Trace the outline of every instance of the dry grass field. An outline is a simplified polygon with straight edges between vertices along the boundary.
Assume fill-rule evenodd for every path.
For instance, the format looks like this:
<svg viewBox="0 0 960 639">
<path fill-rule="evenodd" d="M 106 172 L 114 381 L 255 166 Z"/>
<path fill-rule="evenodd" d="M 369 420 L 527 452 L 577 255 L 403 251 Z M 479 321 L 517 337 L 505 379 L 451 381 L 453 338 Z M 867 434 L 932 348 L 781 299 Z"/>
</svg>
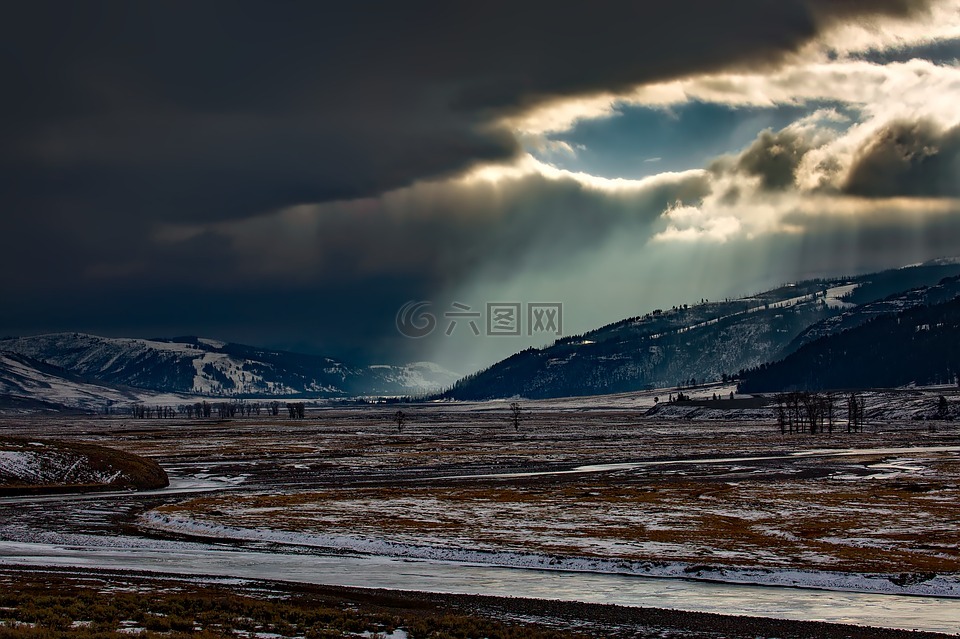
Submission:
<svg viewBox="0 0 960 639">
<path fill-rule="evenodd" d="M 84 544 L 124 556 L 128 547 L 160 554 L 169 543 L 214 556 L 221 550 L 323 555 L 380 554 L 431 561 L 542 568 L 586 571 L 694 578 L 759 584 L 789 585 L 798 577 L 811 587 L 898 593 L 898 579 L 917 580 L 902 592 L 943 596 L 960 572 L 960 427 L 952 422 L 876 420 L 861 433 L 785 434 L 764 419 L 669 419 L 600 404 L 559 408 L 543 404 L 530 405 L 518 432 L 508 423 L 505 405 L 411 407 L 402 433 L 390 419 L 395 407 L 328 408 L 308 411 L 306 419 L 248 417 L 231 420 L 138 420 L 120 416 L 0 417 L 0 438 L 16 438 L 18 452 L 40 447 L 30 444 L 54 441 L 63 449 L 90 450 L 99 445 L 148 458 L 168 473 L 171 487 L 158 491 L 0 499 L 0 541 L 28 555 L 33 547 L 54 557 Z M 583 604 L 556 605 L 563 622 L 540 624 L 551 615 L 527 614 L 531 599 L 496 605 L 510 614 L 478 613 L 473 599 L 448 619 L 452 595 L 421 610 L 417 597 L 397 606 L 334 595 L 330 621 L 305 623 L 303 610 L 246 601 L 263 598 L 234 584 L 218 594 L 198 584 L 161 589 L 137 584 L 125 595 L 116 574 L 97 584 L 47 576 L 31 580 L 11 567 L 3 583 L 17 583 L 0 606 L 0 637 L 121 636 L 138 627 L 142 634 L 257 637 L 388 636 L 436 637 L 589 636 L 727 637 L 852 636 L 845 627 L 833 634 L 780 621 L 719 617 L 701 627 L 702 617 L 677 619 L 675 625 L 623 625 L 630 616 L 654 613 L 620 608 L 611 623 L 583 623 Z M 210 609 L 257 610 L 226 618 L 205 610 L 181 611 L 191 597 Z M 107 589 L 118 607 L 103 613 L 90 602 Z M 62 599 L 44 599 L 44 588 L 56 587 Z M 84 581 L 90 564 L 71 573 Z M 865 638 L 883 635 L 858 629 Z"/>
<path fill-rule="evenodd" d="M 670 560 L 740 566 L 811 568 L 856 572 L 960 572 L 960 456 L 952 452 L 889 455 L 869 454 L 833 458 L 802 457 L 778 460 L 675 466 L 667 465 L 609 472 L 539 476 L 498 480 L 450 480 L 382 486 L 299 491 L 292 493 L 206 496 L 162 507 L 156 512 L 226 527 L 261 528 L 317 535 L 337 533 L 407 544 L 637 560 Z"/>
</svg>

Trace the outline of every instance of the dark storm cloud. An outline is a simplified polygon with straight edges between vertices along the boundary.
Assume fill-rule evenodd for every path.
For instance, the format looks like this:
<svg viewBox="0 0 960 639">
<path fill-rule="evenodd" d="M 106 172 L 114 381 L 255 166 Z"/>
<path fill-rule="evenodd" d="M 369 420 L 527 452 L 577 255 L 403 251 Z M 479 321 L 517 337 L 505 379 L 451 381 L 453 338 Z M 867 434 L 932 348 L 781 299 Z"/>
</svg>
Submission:
<svg viewBox="0 0 960 639">
<path fill-rule="evenodd" d="M 851 166 L 844 189 L 847 193 L 870 197 L 918 196 L 923 197 L 960 197 L 960 126 L 944 130 L 931 121 L 921 120 L 916 122 L 898 121 L 889 124 L 879 131 L 876 136 L 860 149 Z"/>
<path fill-rule="evenodd" d="M 814 36 L 822 24 L 861 13 L 906 14 L 924 3 L 888 0 L 884 2 L 747 0 L 735 3 L 691 0 L 667 3 L 609 3 L 587 7 L 580 3 L 377 3 L 335 7 L 326 3 L 144 3 L 114 2 L 17 4 L 4 8 L 4 74 L 8 98 L 2 105 L 6 166 L 26 167 L 28 174 L 11 189 L 24 206 L 7 214 L 28 216 L 39 192 L 96 203 L 103 214 L 166 219 L 218 219 L 242 217 L 292 204 L 370 195 L 423 178 L 457 171 L 474 162 L 509 158 L 518 151 L 513 137 L 491 125 L 495 117 L 554 96 L 622 88 L 634 83 L 714 68 L 775 60 Z"/>
<path fill-rule="evenodd" d="M 475 164 L 515 158 L 520 150 L 512 134 L 497 124 L 502 117 L 561 96 L 622 89 L 638 83 L 711 70 L 772 65 L 836 21 L 877 14 L 906 15 L 926 9 L 927 2 L 903 0 L 744 0 L 728 4 L 707 0 L 682 0 L 666 3 L 356 3 L 340 6 L 318 2 L 7 2 L 0 11 L 0 74 L 5 98 L 0 103 L 0 268 L 4 274 L 2 293 L 20 293 L 19 302 L 6 308 L 0 324 L 22 332 L 75 318 L 89 331 L 129 316 L 123 332 L 134 332 L 149 321 L 130 310 L 152 303 L 173 318 L 194 318 L 162 333 L 239 330 L 233 322 L 256 326 L 259 317 L 211 312 L 250 292 L 245 279 L 262 243 L 268 258 L 282 261 L 297 253 L 266 234 L 238 251 L 238 238 L 210 231 L 204 224 L 245 222 L 293 205 L 375 196 L 422 179 L 454 175 Z M 288 269 L 275 268 L 283 293 L 262 292 L 247 303 L 264 305 L 261 315 L 308 298 L 322 328 L 324 303 L 345 289 L 365 291 L 350 298 L 352 303 L 380 309 L 374 298 L 393 299 L 401 289 L 422 294 L 452 266 L 461 271 L 481 263 L 488 252 L 470 246 L 471 239 L 503 251 L 502 236 L 519 252 L 534 238 L 550 238 L 552 216 L 570 201 L 559 196 L 542 208 L 520 207 L 512 216 L 518 233 L 487 234 L 468 223 L 436 224 L 429 218 L 391 220 L 394 236 L 376 233 L 377 215 L 341 223 L 322 244 L 322 260 L 307 263 L 292 294 Z M 384 282 L 381 256 L 408 238 L 430 258 Z M 201 230 L 178 241 L 157 242 L 158 229 L 194 224 Z M 219 317 L 221 330 L 203 323 L 202 317 Z M 430 209 L 440 217 L 458 205 Z"/>
</svg>

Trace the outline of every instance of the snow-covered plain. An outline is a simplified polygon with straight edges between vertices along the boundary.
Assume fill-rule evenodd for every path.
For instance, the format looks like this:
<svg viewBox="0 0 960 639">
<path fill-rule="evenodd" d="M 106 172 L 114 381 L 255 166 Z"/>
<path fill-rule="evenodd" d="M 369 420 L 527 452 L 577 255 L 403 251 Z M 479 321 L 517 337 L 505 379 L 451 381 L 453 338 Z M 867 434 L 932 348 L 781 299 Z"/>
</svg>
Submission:
<svg viewBox="0 0 960 639">
<path fill-rule="evenodd" d="M 110 445 L 160 460 L 176 486 L 203 485 L 204 494 L 109 495 L 0 501 L 0 562 L 111 565 L 252 577 L 258 566 L 241 571 L 242 559 L 294 565 L 298 557 L 346 563 L 324 577 L 355 585 L 431 588 L 434 566 L 462 592 L 490 569 L 563 574 L 568 597 L 582 596 L 588 583 L 658 577 L 652 591 L 673 590 L 677 579 L 866 592 L 872 595 L 916 594 L 918 606 L 931 596 L 958 597 L 957 549 L 960 431 L 954 422 L 875 419 L 861 433 L 781 434 L 772 420 L 672 419 L 647 414 L 655 396 L 648 394 L 527 403 L 519 432 L 513 430 L 505 403 L 405 405 L 409 420 L 401 433 L 391 419 L 396 406 L 315 409 L 303 420 L 264 418 L 144 421 L 112 417 L 0 419 L 0 434 L 49 435 Z M 868 397 L 869 410 L 894 412 L 901 401 L 923 411 L 943 392 L 955 403 L 957 391 L 908 389 Z M 363 565 L 394 569 L 394 581 L 367 579 Z M 174 550 L 184 534 L 195 538 L 196 555 Z M 695 597 L 674 607 L 724 611 Z M 883 625 L 920 627 L 895 603 L 904 622 L 885 621 Z M 752 614 L 783 615 L 772 605 Z M 225 547 L 238 556 L 225 565 Z M 719 388 L 697 390 L 711 397 Z M 131 536 L 136 525 L 146 534 Z M 728 602 L 727 613 L 741 609 Z"/>
<path fill-rule="evenodd" d="M 935 575 L 960 571 L 960 551 L 955 544 L 960 496 L 960 446 L 854 449 L 808 449 L 789 454 L 718 458 L 663 459 L 630 463 L 596 464 L 567 469 L 446 476 L 388 486 L 212 496 L 162 507 L 145 515 L 140 522 L 148 528 L 214 538 L 265 541 L 377 554 L 528 567 L 549 567 L 635 574 L 761 581 L 786 571 L 797 584 L 825 587 L 842 583 L 875 591 L 952 596 L 960 593 L 953 581 Z"/>
</svg>

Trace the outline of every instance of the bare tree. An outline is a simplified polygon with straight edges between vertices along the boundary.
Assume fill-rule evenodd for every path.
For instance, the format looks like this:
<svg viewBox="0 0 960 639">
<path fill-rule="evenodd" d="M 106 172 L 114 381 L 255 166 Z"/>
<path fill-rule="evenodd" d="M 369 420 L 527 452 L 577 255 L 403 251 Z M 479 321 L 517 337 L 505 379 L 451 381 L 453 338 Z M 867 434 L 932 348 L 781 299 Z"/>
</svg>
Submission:
<svg viewBox="0 0 960 639">
<path fill-rule="evenodd" d="M 833 434 L 835 401 L 833 394 L 827 393 L 824 399 L 824 406 L 828 422 L 829 433 Z"/>
<path fill-rule="evenodd" d="M 392 419 L 397 423 L 398 433 L 402 433 L 403 427 L 405 424 L 407 419 L 407 415 L 401 410 L 397 410 Z"/>
<path fill-rule="evenodd" d="M 781 434 L 785 434 L 788 419 L 787 416 L 787 411 L 785 405 L 787 401 L 785 396 L 781 393 L 777 393 L 774 398 L 776 403 L 776 412 L 777 422 L 781 432 Z"/>
<path fill-rule="evenodd" d="M 522 408 L 519 402 L 513 402 L 510 404 L 510 408 L 511 414 L 510 419 L 514 426 L 516 431 L 519 432 L 520 424 L 523 418 L 522 413 Z"/>
<path fill-rule="evenodd" d="M 848 400 L 847 421 L 847 428 L 848 432 L 862 432 L 865 418 L 865 399 L 852 392 Z"/>
<path fill-rule="evenodd" d="M 787 399 L 790 415 L 789 420 L 790 432 L 802 432 L 804 428 L 803 425 L 803 414 L 801 410 L 801 393 L 793 392 L 788 394 Z"/>
<path fill-rule="evenodd" d="M 817 399 L 815 395 L 810 393 L 801 393 L 800 400 L 803 406 L 804 413 L 809 424 L 810 434 L 816 434 L 818 431 L 819 409 Z"/>
</svg>

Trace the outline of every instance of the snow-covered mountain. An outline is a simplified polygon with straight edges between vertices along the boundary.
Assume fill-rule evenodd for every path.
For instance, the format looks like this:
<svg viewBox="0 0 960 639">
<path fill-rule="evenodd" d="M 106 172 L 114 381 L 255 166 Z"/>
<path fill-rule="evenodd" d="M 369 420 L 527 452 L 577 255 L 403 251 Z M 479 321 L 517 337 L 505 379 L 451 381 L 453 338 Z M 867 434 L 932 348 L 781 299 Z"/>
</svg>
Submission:
<svg viewBox="0 0 960 639">
<path fill-rule="evenodd" d="M 546 348 L 525 350 L 465 379 L 435 364 L 353 366 L 332 358 L 265 349 L 193 337 L 166 339 L 106 338 L 76 332 L 0 339 L 0 351 L 7 351 L 0 364 L 0 402 L 35 401 L 75 406 L 102 405 L 142 392 L 229 397 L 346 398 L 364 396 L 422 395 L 447 389 L 441 397 L 468 400 L 519 396 L 545 398 L 616 393 L 716 380 L 786 357 L 811 341 L 861 324 L 873 317 L 908 307 L 941 302 L 954 296 L 960 285 L 948 279 L 960 276 L 960 263 L 947 260 L 860 276 L 800 282 L 744 298 L 679 306 L 620 321 L 580 335 L 564 337 Z"/>
<path fill-rule="evenodd" d="M 420 363 L 404 366 L 354 367 L 327 357 L 263 349 L 202 338 L 190 337 L 167 339 L 109 338 L 79 333 L 58 333 L 0 340 L 0 349 L 60 369 L 83 379 L 113 387 L 135 388 L 168 393 L 199 394 L 209 396 L 260 396 L 324 398 L 369 395 L 409 395 L 435 391 L 449 385 L 456 379 L 456 375 L 434 364 Z"/>
<path fill-rule="evenodd" d="M 921 286 L 893 294 L 878 300 L 851 306 L 842 313 L 811 326 L 800 335 L 791 346 L 790 351 L 798 350 L 803 346 L 823 338 L 856 328 L 880 317 L 894 315 L 919 307 L 936 305 L 953 300 L 960 295 L 960 277 L 949 277 L 932 286 Z"/>
<path fill-rule="evenodd" d="M 918 294 L 887 298 L 893 308 L 903 309 L 890 313 L 864 313 L 859 322 L 850 322 L 850 329 L 823 332 L 822 337 L 807 343 L 784 359 L 744 372 L 739 387 L 742 392 L 802 391 L 848 389 L 891 388 L 911 385 L 924 386 L 960 383 L 960 299 L 955 281 L 952 287 L 942 286 L 918 290 L 928 293 L 927 299 L 936 300 L 951 289 L 952 297 L 947 301 L 929 304 L 918 303 Z M 949 415 L 949 407 L 944 399 L 941 418 Z"/>
<path fill-rule="evenodd" d="M 403 366 L 383 365 L 374 365 L 368 367 L 373 377 L 382 381 L 381 383 L 409 389 L 411 394 L 420 394 L 439 391 L 450 387 L 462 376 L 432 362 L 415 362 Z"/>
<path fill-rule="evenodd" d="M 457 382 L 442 398 L 478 400 L 519 396 L 534 399 L 617 393 L 653 388 L 662 388 L 720 379 L 788 356 L 810 340 L 864 322 L 873 315 L 950 296 L 957 284 L 936 286 L 936 295 L 923 289 L 960 274 L 960 264 L 947 260 L 853 277 L 800 282 L 745 298 L 680 306 L 620 321 L 577 336 L 565 337 L 542 349 L 527 349 Z M 884 304 L 876 301 L 909 290 L 913 291 Z"/>
<path fill-rule="evenodd" d="M 442 396 L 453 399 L 478 400 L 517 396 L 533 399 L 617 393 L 654 388 L 662 388 L 720 379 L 773 359 L 807 327 L 837 312 L 829 296 L 830 291 L 846 285 L 842 280 L 825 285 L 809 283 L 786 287 L 750 298 L 677 307 L 618 322 L 581 335 L 564 338 L 543 349 L 531 348 L 516 354 L 477 374 L 465 377 Z"/>
</svg>

